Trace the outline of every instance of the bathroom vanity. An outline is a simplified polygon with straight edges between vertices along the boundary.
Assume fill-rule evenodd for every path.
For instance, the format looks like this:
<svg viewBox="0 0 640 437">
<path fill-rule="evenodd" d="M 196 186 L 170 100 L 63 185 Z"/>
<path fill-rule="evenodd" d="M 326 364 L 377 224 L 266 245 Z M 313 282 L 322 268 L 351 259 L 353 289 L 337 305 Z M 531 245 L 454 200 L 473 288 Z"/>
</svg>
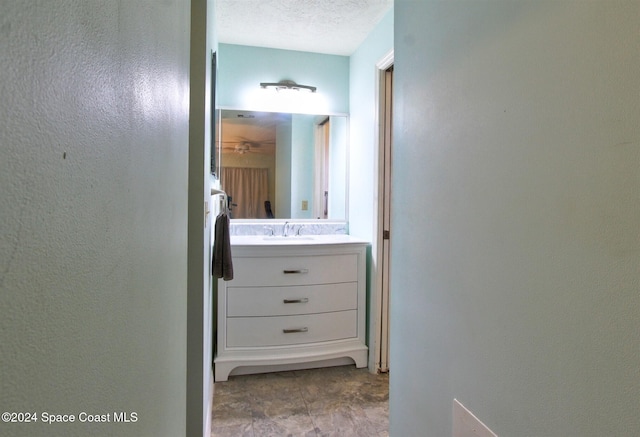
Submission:
<svg viewBox="0 0 640 437">
<path fill-rule="evenodd" d="M 216 381 L 226 381 L 232 371 L 236 374 L 257 373 L 355 363 L 358 368 L 367 366 L 367 347 L 365 343 L 366 293 L 365 259 L 367 243 L 346 235 L 315 235 L 311 236 L 231 236 L 234 273 L 234 279 L 230 281 L 219 280 L 217 295 L 217 349 L 214 361 Z"/>
</svg>

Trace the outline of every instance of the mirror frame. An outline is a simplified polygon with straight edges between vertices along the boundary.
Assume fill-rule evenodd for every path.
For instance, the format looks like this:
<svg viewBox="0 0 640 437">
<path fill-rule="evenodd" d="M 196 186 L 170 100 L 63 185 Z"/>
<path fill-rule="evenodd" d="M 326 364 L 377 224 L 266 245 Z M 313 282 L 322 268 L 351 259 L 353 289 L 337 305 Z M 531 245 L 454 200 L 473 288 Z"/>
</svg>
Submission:
<svg viewBox="0 0 640 437">
<path fill-rule="evenodd" d="M 217 155 L 222 152 L 219 147 L 220 135 L 219 127 L 220 115 L 219 109 L 216 105 L 217 77 L 217 52 L 212 50 L 211 53 L 211 77 L 210 116 L 210 134 L 211 138 L 210 151 L 210 173 L 214 178 L 219 180 L 220 174 L 220 156 Z"/>
</svg>

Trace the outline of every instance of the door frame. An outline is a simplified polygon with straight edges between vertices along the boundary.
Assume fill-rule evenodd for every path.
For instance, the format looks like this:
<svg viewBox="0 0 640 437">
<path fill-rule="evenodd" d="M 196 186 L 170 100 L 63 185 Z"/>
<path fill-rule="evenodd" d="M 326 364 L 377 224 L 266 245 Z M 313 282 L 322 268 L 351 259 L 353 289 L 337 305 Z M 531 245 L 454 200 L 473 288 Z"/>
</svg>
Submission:
<svg viewBox="0 0 640 437">
<path fill-rule="evenodd" d="M 384 204 L 382 196 L 384 196 L 384 122 L 384 116 L 385 76 L 386 72 L 394 63 L 394 50 L 392 49 L 383 56 L 376 64 L 376 126 L 375 141 L 378 153 L 375 154 L 375 165 L 374 177 L 376 178 L 377 196 L 374 196 L 374 218 L 373 218 L 375 233 L 373 240 L 372 255 L 374 257 L 372 265 L 375 275 L 372 299 L 372 306 L 373 314 L 369 315 L 375 320 L 372 327 L 373 352 L 370 345 L 369 370 L 373 373 L 380 373 L 380 358 L 384 348 L 388 348 L 388 344 L 382 345 L 382 339 L 383 309 L 384 305 L 383 298 L 383 270 L 380 263 L 383 259 L 383 248 Z"/>
</svg>

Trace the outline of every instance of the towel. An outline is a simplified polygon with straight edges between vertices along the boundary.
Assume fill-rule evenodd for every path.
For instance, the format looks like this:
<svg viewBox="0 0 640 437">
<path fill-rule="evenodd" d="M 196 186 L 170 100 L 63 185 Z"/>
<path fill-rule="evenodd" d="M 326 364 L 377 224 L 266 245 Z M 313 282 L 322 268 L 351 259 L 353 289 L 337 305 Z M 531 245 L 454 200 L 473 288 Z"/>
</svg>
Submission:
<svg viewBox="0 0 640 437">
<path fill-rule="evenodd" d="M 226 281 L 233 279 L 233 269 L 229 229 L 229 217 L 227 213 L 223 212 L 218 215 L 215 222 L 214 241 L 212 260 L 212 267 L 213 277 L 222 278 Z"/>
</svg>

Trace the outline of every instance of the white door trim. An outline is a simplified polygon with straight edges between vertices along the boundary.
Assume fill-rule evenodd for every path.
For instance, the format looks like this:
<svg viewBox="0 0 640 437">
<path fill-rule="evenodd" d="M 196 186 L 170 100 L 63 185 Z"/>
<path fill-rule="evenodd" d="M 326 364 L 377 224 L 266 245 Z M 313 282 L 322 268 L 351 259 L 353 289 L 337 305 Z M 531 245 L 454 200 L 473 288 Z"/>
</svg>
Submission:
<svg viewBox="0 0 640 437">
<path fill-rule="evenodd" d="M 375 279 L 373 288 L 372 311 L 371 316 L 375 321 L 372 327 L 372 335 L 373 345 L 369 345 L 373 351 L 369 358 L 369 371 L 376 373 L 381 370 L 380 365 L 380 360 L 383 350 L 388 345 L 382 345 L 383 305 L 383 271 L 380 267 L 380 262 L 383 258 L 383 244 L 382 237 L 384 220 L 383 216 L 384 212 L 382 198 L 384 194 L 384 123 L 384 109 L 385 73 L 387 69 L 394 64 L 394 50 L 392 49 L 381 58 L 376 64 L 376 127 L 375 140 L 378 152 L 374 159 L 374 172 L 376 191 L 374 198 L 374 215 L 373 220 L 375 232 L 372 246 L 372 268 Z"/>
</svg>

